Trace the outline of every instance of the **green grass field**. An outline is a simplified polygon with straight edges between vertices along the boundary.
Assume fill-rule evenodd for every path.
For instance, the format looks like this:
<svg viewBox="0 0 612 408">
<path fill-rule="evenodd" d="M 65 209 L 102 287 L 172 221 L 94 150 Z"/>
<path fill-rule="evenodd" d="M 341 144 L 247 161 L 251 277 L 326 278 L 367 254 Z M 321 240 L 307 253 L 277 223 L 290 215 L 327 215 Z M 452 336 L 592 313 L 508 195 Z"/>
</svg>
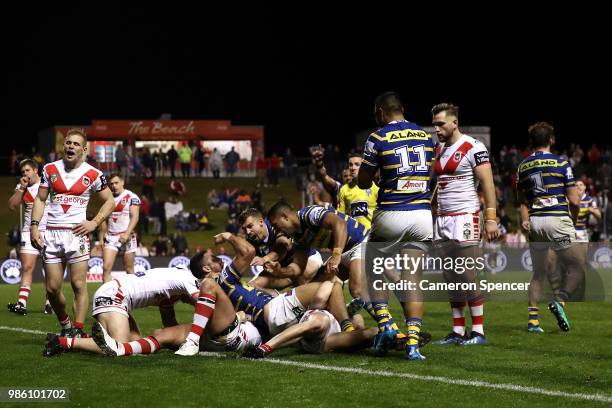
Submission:
<svg viewBox="0 0 612 408">
<path fill-rule="evenodd" d="M 178 358 L 165 349 L 154 355 L 112 359 L 94 355 L 71 353 L 52 358 L 42 358 L 44 333 L 58 330 L 56 318 L 42 314 L 43 297 L 41 284 L 35 284 L 29 305 L 30 315 L 23 317 L 6 312 L 5 305 L 16 300 L 17 286 L 0 285 L 0 387 L 69 387 L 71 404 L 81 406 L 222 407 L 323 406 L 467 406 L 472 405 L 501 407 L 534 406 L 599 406 L 612 404 L 612 328 L 610 322 L 612 305 L 608 303 L 576 303 L 569 306 L 569 315 L 573 325 L 571 333 L 561 333 L 544 305 L 540 314 L 546 333 L 535 336 L 526 332 L 526 302 L 514 303 L 489 302 L 485 308 L 487 345 L 468 348 L 429 345 L 422 350 L 428 361 L 416 363 L 405 361 L 401 352 L 391 352 L 387 358 L 376 359 L 367 351 L 357 354 L 304 355 L 292 350 L 277 351 L 269 360 L 257 361 L 238 359 L 232 355 L 203 355 L 191 358 Z M 219 180 L 187 179 L 189 194 L 184 200 L 185 209 L 204 209 L 207 190 L 224 186 L 239 186 L 250 191 L 256 186 L 253 179 Z M 450 330 L 450 314 L 447 302 L 427 302 L 424 326 L 437 340 Z M 213 211 L 209 212 L 210 221 L 217 226 L 214 231 L 186 233 L 191 249 L 196 245 L 211 246 L 212 235 L 225 229 L 226 210 Z M 299 198 L 292 179 L 277 189 L 263 189 L 263 199 L 268 204 L 283 196 L 298 204 Z M 135 310 L 135 316 L 145 335 L 161 325 L 157 309 Z M 0 205 L 0 229 L 7 232 L 10 226 L 18 223 L 17 216 Z M 191 323 L 192 308 L 179 304 L 177 314 L 179 322 Z M 156 186 L 156 194 L 163 200 L 167 194 L 168 179 L 160 178 Z M 12 178 L 0 178 L 0 185 L 8 198 L 15 184 Z M 395 304 L 392 312 L 401 321 L 400 305 Z M 5 240 L 1 240 L 0 254 L 9 253 Z M 137 181 L 128 188 L 140 193 L 140 185 Z M 89 291 L 91 297 L 98 285 L 90 284 Z M 30 406 L 0 402 L 0 406 Z M 144 242 L 149 244 L 155 237 L 145 235 Z M 502 282 L 509 275 L 501 274 L 496 278 Z M 68 284 L 64 290 L 71 303 Z M 86 326 L 91 327 L 92 320 L 88 319 Z"/>
<path fill-rule="evenodd" d="M 471 405 L 504 407 L 531 406 L 599 406 L 612 404 L 612 358 L 610 317 L 612 305 L 605 303 L 578 303 L 569 305 L 569 315 L 573 324 L 571 333 L 561 333 L 547 310 L 541 312 L 544 335 L 535 335 L 526 333 L 526 308 L 524 303 L 490 303 L 486 305 L 486 332 L 490 344 L 468 348 L 430 345 L 422 349 L 428 360 L 418 363 L 403 361 L 401 352 L 392 352 L 386 358 L 373 358 L 368 351 L 357 354 L 304 355 L 290 349 L 277 351 L 268 362 L 245 360 L 229 355 L 178 358 L 165 349 L 154 355 L 112 359 L 83 353 L 70 353 L 51 358 L 41 357 L 45 332 L 57 330 L 55 317 L 42 315 L 43 296 L 41 284 L 33 287 L 29 316 L 18 316 L 5 311 L 4 305 L 16 297 L 17 286 L 0 285 L 0 301 L 3 307 L 0 311 L 0 387 L 65 387 L 70 389 L 70 403 L 80 406 L 182 406 L 188 407 L 251 406 L 257 407 L 284 406 L 308 407 L 325 406 L 447 406 Z M 446 334 L 450 323 L 448 304 L 441 302 L 426 304 L 425 327 L 438 339 Z M 161 325 L 157 309 L 135 310 L 135 316 L 145 334 Z M 190 322 L 192 310 L 186 305 L 178 305 L 177 317 L 180 322 Z M 401 316 L 396 304 L 393 311 L 396 316 Z M 91 296 L 98 285 L 89 287 Z M 88 319 L 86 326 L 90 328 L 92 320 Z M 23 328 L 37 333 L 22 332 Z M 591 401 L 594 397 L 606 401 Z"/>
</svg>

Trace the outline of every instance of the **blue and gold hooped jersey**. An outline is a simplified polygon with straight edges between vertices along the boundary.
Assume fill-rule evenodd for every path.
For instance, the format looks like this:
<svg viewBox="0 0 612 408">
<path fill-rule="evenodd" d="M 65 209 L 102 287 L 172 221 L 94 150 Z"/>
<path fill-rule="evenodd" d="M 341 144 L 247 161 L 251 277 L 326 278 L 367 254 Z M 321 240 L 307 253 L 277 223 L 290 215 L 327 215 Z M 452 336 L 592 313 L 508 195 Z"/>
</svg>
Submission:
<svg viewBox="0 0 612 408">
<path fill-rule="evenodd" d="M 382 210 L 408 210 L 431 209 L 430 176 L 434 155 L 434 143 L 431 136 L 415 124 L 407 121 L 394 121 L 384 126 L 369 136 L 365 144 L 363 165 L 372 167 L 380 170 L 381 179 L 377 207 Z"/>
<path fill-rule="evenodd" d="M 222 289 L 229 297 L 236 311 L 241 311 L 252 316 L 252 321 L 259 331 L 263 334 L 268 332 L 268 327 L 265 321 L 263 312 L 265 305 L 271 301 L 272 297 L 248 285 L 241 282 L 241 277 L 236 268 L 233 262 L 226 264 L 221 273 L 217 279 L 217 282 Z"/>
<path fill-rule="evenodd" d="M 294 247 L 297 249 L 308 249 L 312 247 L 322 248 L 327 247 L 331 244 L 331 230 L 322 227 L 323 220 L 329 214 L 335 214 L 346 222 L 347 226 L 348 239 L 343 250 L 345 252 L 351 249 L 363 241 L 368 232 L 363 225 L 353 218 L 330 207 L 326 208 L 318 205 L 311 205 L 298 210 L 297 215 L 300 221 L 301 231 L 294 238 Z"/>
<path fill-rule="evenodd" d="M 567 160 L 549 152 L 536 151 L 521 162 L 518 169 L 518 189 L 523 192 L 528 201 L 529 216 L 570 216 L 566 191 L 567 187 L 576 186 L 572 170 Z"/>
<path fill-rule="evenodd" d="M 279 235 L 270 222 L 267 217 L 264 217 L 264 223 L 266 227 L 268 232 L 268 238 L 264 241 L 254 240 L 246 238 L 250 244 L 254 246 L 257 256 L 262 257 L 266 256 L 271 250 L 276 240 Z"/>
<path fill-rule="evenodd" d="M 589 208 L 597 208 L 597 204 L 595 200 L 591 197 L 584 193 L 580 200 L 580 204 L 578 216 L 576 221 L 575 228 L 577 231 L 582 230 L 587 230 L 590 213 Z"/>
</svg>

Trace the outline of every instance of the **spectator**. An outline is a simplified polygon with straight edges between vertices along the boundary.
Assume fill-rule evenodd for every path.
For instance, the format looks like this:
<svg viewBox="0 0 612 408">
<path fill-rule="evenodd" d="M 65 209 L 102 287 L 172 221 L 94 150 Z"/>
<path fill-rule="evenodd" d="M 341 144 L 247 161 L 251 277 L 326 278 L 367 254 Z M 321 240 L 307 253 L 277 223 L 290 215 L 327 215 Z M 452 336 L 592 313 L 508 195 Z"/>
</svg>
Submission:
<svg viewBox="0 0 612 408">
<path fill-rule="evenodd" d="M 17 153 L 15 149 L 14 148 L 11 152 L 9 159 L 9 163 L 8 164 L 11 175 L 19 174 L 18 167 L 18 162 Z"/>
<path fill-rule="evenodd" d="M 218 179 L 220 176 L 220 171 L 223 164 L 223 160 L 220 153 L 217 148 L 214 148 L 213 152 L 212 152 L 209 164 L 213 177 Z"/>
<path fill-rule="evenodd" d="M 211 189 L 208 194 L 207 196 L 208 206 L 210 209 L 214 209 L 219 208 L 220 202 L 219 196 L 216 191 L 216 189 Z"/>
<path fill-rule="evenodd" d="M 150 168 L 148 167 L 144 167 L 143 179 L 142 186 L 142 195 L 147 195 L 145 196 L 153 197 L 154 195 L 154 174 Z"/>
<path fill-rule="evenodd" d="M 238 164 L 240 160 L 240 156 L 235 150 L 233 146 L 230 151 L 225 155 L 225 159 L 227 166 L 227 173 L 229 177 L 233 176 L 236 172 Z"/>
<path fill-rule="evenodd" d="M 198 176 L 202 176 L 202 174 L 205 170 L 205 155 L 203 150 L 199 142 L 195 145 L 195 149 L 194 156 L 197 163 L 197 168 Z"/>
<path fill-rule="evenodd" d="M 189 177 L 192 157 L 192 151 L 188 144 L 184 143 L 182 147 L 179 149 L 178 154 L 181 167 L 182 177 Z"/>
<path fill-rule="evenodd" d="M 139 207 L 139 218 L 137 226 L 137 235 L 141 236 L 144 234 L 148 234 L 148 218 L 150 214 L 150 203 L 148 197 L 145 195 L 141 195 L 140 200 L 141 198 L 141 204 Z"/>
<path fill-rule="evenodd" d="M 233 234 L 237 234 L 239 233 L 241 229 L 236 218 L 237 217 L 230 217 L 226 226 L 225 231 Z"/>
<path fill-rule="evenodd" d="M 150 152 L 151 151 L 147 148 L 143 148 L 143 153 L 141 159 L 142 164 L 144 173 L 146 174 L 146 170 L 149 169 L 154 177 L 155 177 L 155 167 L 156 165 L 153 157 Z"/>
<path fill-rule="evenodd" d="M 297 161 L 290 148 L 287 148 L 285 155 L 282 159 L 284 166 L 284 172 L 286 178 L 292 178 L 295 176 L 297 168 Z"/>
<path fill-rule="evenodd" d="M 163 152 L 160 148 L 160 155 L 162 163 L 162 176 L 168 176 L 170 173 L 170 167 L 167 152 Z"/>
<path fill-rule="evenodd" d="M 184 208 L 181 200 L 180 202 L 176 196 L 169 196 L 167 201 L 164 204 L 166 219 L 167 220 L 174 218 L 178 214 L 183 211 Z"/>
<path fill-rule="evenodd" d="M 178 154 L 176 150 L 175 149 L 174 145 L 171 145 L 171 149 L 167 152 L 168 162 L 170 169 L 170 174 L 173 179 L 175 177 L 175 173 L 176 163 L 178 158 Z"/>
<path fill-rule="evenodd" d="M 124 180 L 126 184 L 129 184 L 129 177 L 130 177 L 128 164 L 129 158 L 126 151 L 123 146 L 123 143 L 120 143 L 117 147 L 115 151 L 115 161 L 118 169 Z"/>
<path fill-rule="evenodd" d="M 252 203 L 253 207 L 257 209 L 261 212 L 263 212 L 263 205 L 261 192 L 258 187 L 256 189 L 251 196 L 252 200 Z"/>
<path fill-rule="evenodd" d="M 135 254 L 136 256 L 149 257 L 150 255 L 148 248 L 141 242 L 140 241 L 137 248 Z"/>
<path fill-rule="evenodd" d="M 509 223 L 509 227 L 508 232 L 505 236 L 505 242 L 508 246 L 513 247 L 523 247 L 527 241 L 525 236 L 520 229 L 517 228 L 513 223 Z"/>
<path fill-rule="evenodd" d="M 279 187 L 279 178 L 281 165 L 281 161 L 279 157 L 274 152 L 269 160 L 270 166 L 270 185 L 273 186 Z"/>
<path fill-rule="evenodd" d="M 188 192 L 187 191 L 185 184 L 181 181 L 175 178 L 173 178 L 170 183 L 170 192 L 175 195 L 180 196 L 184 195 Z"/>
<path fill-rule="evenodd" d="M 256 162 L 257 184 L 258 189 L 260 186 L 267 187 L 267 174 L 269 165 L 268 160 L 261 155 Z"/>
<path fill-rule="evenodd" d="M 154 223 L 154 229 L 153 233 L 158 234 L 160 233 L 165 236 L 167 235 L 167 219 L 166 215 L 165 206 L 161 201 L 154 197 L 152 204 L 151 202 L 150 218 Z"/>
<path fill-rule="evenodd" d="M 174 234 L 172 241 L 172 255 L 179 255 L 188 256 L 189 254 L 188 244 L 186 238 L 180 230 L 177 230 Z"/>
<path fill-rule="evenodd" d="M 168 252 L 167 244 L 168 240 L 162 235 L 158 235 L 158 237 L 153 243 L 153 250 L 155 255 L 158 256 L 167 256 Z"/>
</svg>

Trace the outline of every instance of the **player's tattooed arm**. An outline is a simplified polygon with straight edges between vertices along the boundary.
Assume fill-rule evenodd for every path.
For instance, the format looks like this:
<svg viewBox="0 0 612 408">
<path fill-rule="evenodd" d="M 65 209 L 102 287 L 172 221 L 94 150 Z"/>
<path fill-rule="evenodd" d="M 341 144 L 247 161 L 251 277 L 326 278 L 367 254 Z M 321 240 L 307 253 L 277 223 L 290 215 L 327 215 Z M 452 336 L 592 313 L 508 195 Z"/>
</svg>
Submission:
<svg viewBox="0 0 612 408">
<path fill-rule="evenodd" d="M 43 249 L 43 241 L 42 236 L 38 228 L 38 224 L 42 218 L 47 198 L 49 193 L 49 189 L 41 186 L 38 191 L 38 193 L 34 200 L 31 219 L 30 238 L 32 244 L 36 249 L 41 250 Z"/>
<path fill-rule="evenodd" d="M 330 229 L 332 233 L 333 246 L 332 255 L 327 262 L 326 267 L 326 272 L 331 275 L 337 275 L 342 253 L 348 238 L 347 223 L 337 215 L 335 213 L 329 212 L 324 217 L 321 225 L 325 228 Z"/>
<path fill-rule="evenodd" d="M 375 177 L 376 172 L 376 168 L 362 164 L 359 171 L 357 179 L 358 187 L 362 189 L 368 189 L 372 187 L 372 184 Z"/>
<path fill-rule="evenodd" d="M 105 188 L 98 192 L 100 197 L 104 202 L 97 215 L 90 221 L 86 220 L 77 225 L 72 231 L 77 235 L 85 235 L 89 233 L 94 231 L 102 221 L 108 218 L 115 206 L 113 196 L 109 188 Z"/>
</svg>

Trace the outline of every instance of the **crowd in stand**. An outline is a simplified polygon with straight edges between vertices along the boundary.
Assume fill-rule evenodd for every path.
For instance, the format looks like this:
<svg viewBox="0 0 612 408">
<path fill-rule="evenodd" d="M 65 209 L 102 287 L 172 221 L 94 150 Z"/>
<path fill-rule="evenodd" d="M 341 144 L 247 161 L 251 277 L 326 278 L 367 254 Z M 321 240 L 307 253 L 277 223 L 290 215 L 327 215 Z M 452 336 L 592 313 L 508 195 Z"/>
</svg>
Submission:
<svg viewBox="0 0 612 408">
<path fill-rule="evenodd" d="M 226 232 L 239 233 L 238 215 L 244 208 L 253 207 L 264 210 L 261 189 L 279 186 L 280 177 L 298 180 L 298 188 L 306 191 L 306 205 L 329 203 L 334 201 L 316 178 L 314 167 L 300 168 L 296 156 L 287 148 L 282 157 L 274 153 L 269 158 L 259 157 L 255 162 L 257 188 L 250 192 L 237 188 L 210 189 L 207 194 L 207 208 L 201 211 L 184 209 L 181 198 L 189 192 L 180 178 L 209 174 L 219 179 L 222 170 L 226 176 L 236 175 L 241 156 L 232 149 L 223 158 L 218 150 L 206 151 L 200 147 L 183 144 L 176 150 L 173 145 L 166 153 L 150 152 L 148 148 L 140 149 L 133 155 L 130 148 L 118 147 L 115 156 L 117 169 L 123 173 L 127 185 L 130 175 L 142 176 L 140 219 L 137 229 L 139 236 L 149 233 L 158 237 L 150 248 L 141 245 L 138 252 L 144 255 L 169 255 L 190 253 L 184 231 L 209 230 L 215 228 L 209 221 L 207 210 L 227 209 Z M 609 189 L 612 172 L 612 148 L 601 149 L 594 143 L 586 151 L 578 144 L 572 143 L 568 148 L 558 152 L 571 163 L 576 179 L 584 182 L 587 194 L 595 199 L 603 214 L 602 220 L 598 222 L 591 216 L 591 241 L 612 239 L 612 202 Z M 528 149 L 505 145 L 491 155 L 498 201 L 499 224 L 503 241 L 510 245 L 524 245 L 527 239 L 520 227 L 515 194 L 516 172 L 518 164 L 532 152 Z M 346 157 L 337 146 L 328 145 L 325 149 L 325 166 L 329 175 L 338 180 L 345 180 Z M 159 175 L 171 177 L 166 202 L 157 198 L 155 189 L 160 187 L 155 180 Z M 9 167 L 11 174 L 18 175 L 18 162 L 26 156 L 13 150 L 9 158 Z M 57 159 L 52 151 L 46 158 L 33 150 L 30 154 L 40 165 Z M 174 219 L 176 233 L 168 237 L 167 222 Z M 351 149 L 350 153 L 359 153 L 359 148 Z M 90 156 L 89 162 L 95 164 Z"/>
</svg>

